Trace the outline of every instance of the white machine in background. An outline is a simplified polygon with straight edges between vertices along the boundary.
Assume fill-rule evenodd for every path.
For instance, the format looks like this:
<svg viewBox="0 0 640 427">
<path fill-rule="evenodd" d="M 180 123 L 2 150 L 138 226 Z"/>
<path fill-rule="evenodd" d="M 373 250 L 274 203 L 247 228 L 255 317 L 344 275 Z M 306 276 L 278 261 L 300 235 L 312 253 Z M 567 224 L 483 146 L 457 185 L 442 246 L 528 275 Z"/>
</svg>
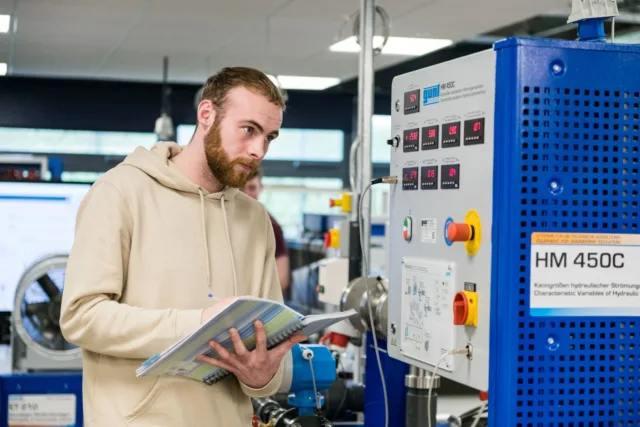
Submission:
<svg viewBox="0 0 640 427">
<path fill-rule="evenodd" d="M 67 342 L 61 332 L 59 322 L 63 287 L 68 255 L 52 255 L 38 261 L 28 268 L 21 278 L 16 290 L 12 322 L 11 344 L 12 348 L 12 372 L 65 371 L 82 369 L 82 358 L 81 349 Z"/>
<path fill-rule="evenodd" d="M 59 329 L 60 305 L 68 254 L 73 244 L 75 221 L 78 208 L 89 188 L 90 184 L 77 184 L 42 182 L 0 182 L 0 273 L 0 311 L 12 312 L 11 333 L 11 370 L 15 372 L 68 371 L 82 369 L 80 349 L 75 348 L 65 341 Z"/>
<path fill-rule="evenodd" d="M 350 280 L 349 273 L 349 266 L 350 246 L 354 244 L 359 245 L 359 235 L 351 235 L 351 219 L 346 215 L 342 220 L 336 221 L 326 234 L 325 245 L 328 257 L 320 263 L 319 272 L 318 294 L 321 302 L 339 307 L 342 294 L 349 284 Z M 387 273 L 388 249 L 388 217 L 371 217 L 369 275 L 375 276 L 386 277 Z M 352 194 L 344 193 L 341 198 L 336 200 L 331 199 L 330 207 L 340 207 L 343 213 L 352 213 Z"/>
</svg>

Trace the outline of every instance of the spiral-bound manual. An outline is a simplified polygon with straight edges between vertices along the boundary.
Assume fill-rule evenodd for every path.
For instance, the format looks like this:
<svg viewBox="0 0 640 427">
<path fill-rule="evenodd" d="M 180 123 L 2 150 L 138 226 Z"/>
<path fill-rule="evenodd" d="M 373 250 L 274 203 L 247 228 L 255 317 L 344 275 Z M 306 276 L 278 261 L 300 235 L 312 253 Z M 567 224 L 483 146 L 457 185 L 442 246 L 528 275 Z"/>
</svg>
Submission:
<svg viewBox="0 0 640 427">
<path fill-rule="evenodd" d="M 230 375 L 228 371 L 197 360 L 199 355 L 220 359 L 219 355 L 208 344 L 212 341 L 218 343 L 230 353 L 234 353 L 234 346 L 228 331 L 233 328 L 237 330 L 246 348 L 250 351 L 256 349 L 255 321 L 261 321 L 265 328 L 267 349 L 272 349 L 296 334 L 308 336 L 346 319 L 356 314 L 355 310 L 317 315 L 304 316 L 283 304 L 269 300 L 249 296 L 235 298 L 215 315 L 195 331 L 160 353 L 146 360 L 136 371 L 137 376 L 158 376 L 162 375 L 187 377 L 210 385 L 218 382 Z"/>
</svg>

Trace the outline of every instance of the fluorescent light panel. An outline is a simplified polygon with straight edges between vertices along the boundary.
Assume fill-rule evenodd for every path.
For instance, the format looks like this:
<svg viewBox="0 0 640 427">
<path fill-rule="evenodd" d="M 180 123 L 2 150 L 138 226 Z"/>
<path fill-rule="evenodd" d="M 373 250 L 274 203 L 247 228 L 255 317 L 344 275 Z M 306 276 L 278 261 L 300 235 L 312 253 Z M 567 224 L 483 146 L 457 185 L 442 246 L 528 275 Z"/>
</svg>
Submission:
<svg viewBox="0 0 640 427">
<path fill-rule="evenodd" d="M 277 77 L 270 75 L 269 77 L 274 83 L 284 89 L 296 90 L 323 90 L 336 85 L 341 82 L 339 78 L 327 77 L 290 76 L 278 75 Z"/>
<path fill-rule="evenodd" d="M 0 63 L 0 76 L 5 76 L 7 73 L 8 68 L 7 63 Z"/>
<path fill-rule="evenodd" d="M 444 48 L 453 44 L 453 40 L 443 39 L 419 38 L 397 37 L 389 37 L 387 43 L 382 50 L 382 54 L 390 55 L 421 56 L 434 51 Z M 356 41 L 356 36 L 352 36 L 330 46 L 330 50 L 335 52 L 360 53 L 360 46 Z M 373 41 L 374 48 L 381 46 L 384 39 L 382 36 L 374 36 Z"/>
<path fill-rule="evenodd" d="M 10 29 L 11 20 L 11 16 L 9 15 L 4 15 L 0 14 L 0 34 L 3 33 L 8 33 Z"/>
</svg>

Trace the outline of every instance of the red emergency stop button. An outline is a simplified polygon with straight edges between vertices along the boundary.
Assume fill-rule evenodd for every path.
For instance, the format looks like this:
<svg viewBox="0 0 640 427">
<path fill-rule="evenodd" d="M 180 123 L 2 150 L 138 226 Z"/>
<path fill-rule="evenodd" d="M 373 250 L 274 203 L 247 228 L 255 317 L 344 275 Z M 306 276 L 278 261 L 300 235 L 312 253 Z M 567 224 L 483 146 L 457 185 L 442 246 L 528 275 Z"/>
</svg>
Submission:
<svg viewBox="0 0 640 427">
<path fill-rule="evenodd" d="M 330 248 L 331 246 L 331 236 L 330 232 L 326 232 L 324 238 L 324 247 L 326 248 Z"/>
<path fill-rule="evenodd" d="M 469 300 L 464 292 L 458 292 L 454 298 L 453 307 L 454 321 L 454 325 L 465 325 L 469 316 Z"/>
<path fill-rule="evenodd" d="M 447 237 L 450 242 L 465 242 L 469 241 L 473 239 L 473 229 L 471 225 L 464 223 L 450 223 L 447 229 Z"/>
</svg>

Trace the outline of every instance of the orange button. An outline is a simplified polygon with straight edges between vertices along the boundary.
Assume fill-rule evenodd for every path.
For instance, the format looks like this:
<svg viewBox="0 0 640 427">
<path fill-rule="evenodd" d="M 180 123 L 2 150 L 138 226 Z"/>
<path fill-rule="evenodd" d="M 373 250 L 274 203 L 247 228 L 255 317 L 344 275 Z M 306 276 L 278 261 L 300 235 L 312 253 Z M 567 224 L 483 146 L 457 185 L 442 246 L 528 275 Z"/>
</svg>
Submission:
<svg viewBox="0 0 640 427">
<path fill-rule="evenodd" d="M 447 229 L 447 238 L 452 242 L 466 242 L 472 239 L 472 230 L 471 225 L 464 223 L 450 223 Z"/>
<path fill-rule="evenodd" d="M 454 321 L 454 325 L 465 325 L 469 315 L 469 302 L 466 295 L 462 292 L 458 292 L 454 298 L 453 307 Z"/>
<path fill-rule="evenodd" d="M 489 397 L 488 392 L 486 391 L 481 391 L 479 395 L 480 400 L 484 402 L 484 401 L 488 401 Z"/>
<path fill-rule="evenodd" d="M 334 207 L 336 206 L 336 202 L 335 199 L 330 199 L 329 202 L 330 207 Z"/>
</svg>

